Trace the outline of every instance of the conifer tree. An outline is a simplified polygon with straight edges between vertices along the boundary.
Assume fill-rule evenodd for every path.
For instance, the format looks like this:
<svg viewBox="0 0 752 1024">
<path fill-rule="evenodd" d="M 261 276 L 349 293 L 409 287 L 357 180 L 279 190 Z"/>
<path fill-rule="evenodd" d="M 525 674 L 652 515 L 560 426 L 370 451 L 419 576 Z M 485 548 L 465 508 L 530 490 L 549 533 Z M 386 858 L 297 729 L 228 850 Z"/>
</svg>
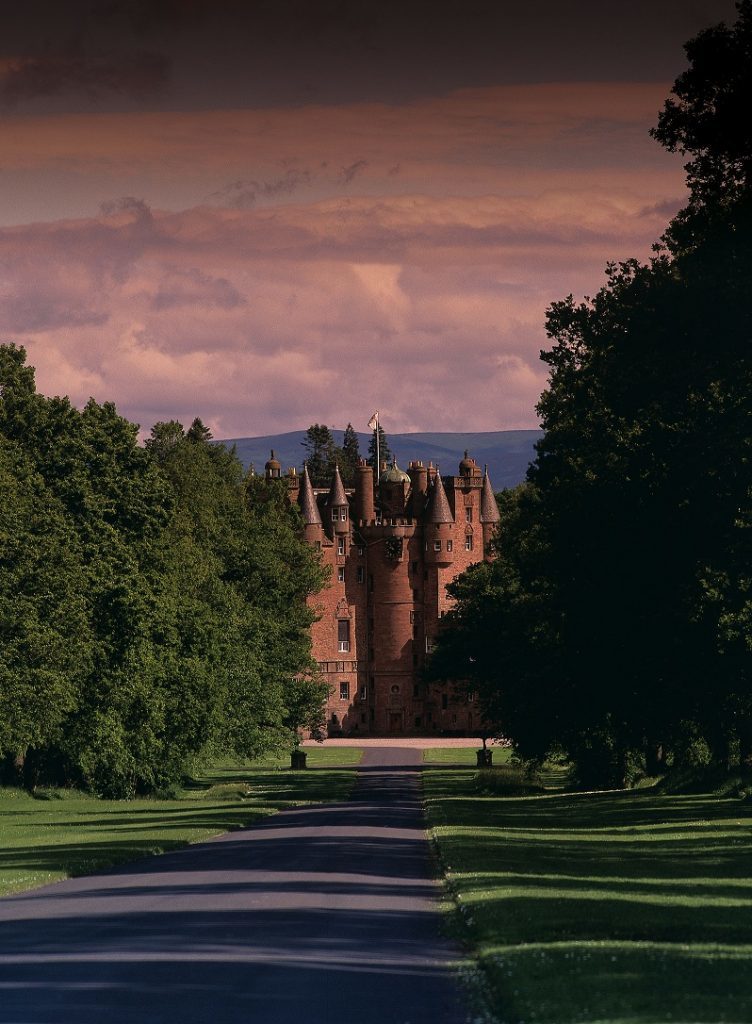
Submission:
<svg viewBox="0 0 752 1024">
<path fill-rule="evenodd" d="M 393 456 L 388 441 L 387 437 L 380 423 L 377 426 L 379 442 L 379 456 L 381 463 L 390 463 Z M 369 444 L 369 449 L 368 464 L 373 467 L 376 473 L 380 472 L 380 467 L 376 467 L 376 439 L 372 434 Z"/>
<path fill-rule="evenodd" d="M 332 433 L 327 425 L 315 423 L 308 427 L 302 444 L 306 452 L 306 461 L 312 485 L 322 487 L 329 485 L 333 473 L 337 450 Z"/>
<path fill-rule="evenodd" d="M 358 436 L 351 423 L 348 423 L 344 433 L 343 444 L 340 452 L 339 463 L 341 475 L 345 486 L 354 486 L 356 471 L 360 457 Z"/>
</svg>

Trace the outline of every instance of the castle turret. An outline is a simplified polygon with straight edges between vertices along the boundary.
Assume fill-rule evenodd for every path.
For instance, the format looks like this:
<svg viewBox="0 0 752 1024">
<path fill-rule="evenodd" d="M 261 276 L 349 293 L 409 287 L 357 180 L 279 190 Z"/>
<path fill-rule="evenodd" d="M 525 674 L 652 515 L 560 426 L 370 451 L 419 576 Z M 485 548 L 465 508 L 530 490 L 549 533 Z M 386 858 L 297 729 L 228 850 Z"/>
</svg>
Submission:
<svg viewBox="0 0 752 1024">
<path fill-rule="evenodd" d="M 469 456 L 469 452 L 465 450 L 463 459 L 460 461 L 459 468 L 459 473 L 461 477 L 479 477 L 481 473 L 480 469 L 477 465 L 475 459 Z"/>
<path fill-rule="evenodd" d="M 338 466 L 335 462 L 335 470 L 327 502 L 327 509 L 330 520 L 327 526 L 335 536 L 349 533 L 349 505 L 340 474 Z"/>
<path fill-rule="evenodd" d="M 484 550 L 486 559 L 489 559 L 488 547 L 493 536 L 496 526 L 500 520 L 500 514 L 486 466 L 484 471 L 480 511 L 480 521 L 482 525 Z"/>
<path fill-rule="evenodd" d="M 277 479 L 281 477 L 281 463 L 276 459 L 273 448 L 271 451 L 270 459 L 265 463 L 265 475 L 267 479 Z"/>
<path fill-rule="evenodd" d="M 411 488 L 407 513 L 414 519 L 420 518 L 425 508 L 428 490 L 428 472 L 421 461 L 414 461 L 409 464 L 408 472 L 411 482 Z"/>
<path fill-rule="evenodd" d="M 411 482 L 408 474 L 400 470 L 394 458 L 391 466 L 380 473 L 379 482 L 380 507 L 383 516 L 399 516 L 404 515 L 407 495 Z"/>
<path fill-rule="evenodd" d="M 375 498 L 374 493 L 373 470 L 364 459 L 360 459 L 356 471 L 355 496 L 355 521 L 368 523 L 375 521 Z"/>
<path fill-rule="evenodd" d="M 430 492 L 424 518 L 425 558 L 427 564 L 449 564 L 454 561 L 453 546 L 453 533 L 454 519 L 438 468 Z"/>
<path fill-rule="evenodd" d="M 299 503 L 304 526 L 304 536 L 306 541 L 312 545 L 320 547 L 323 535 L 323 524 L 309 476 L 306 464 L 303 471 L 302 481 L 299 492 Z"/>
</svg>

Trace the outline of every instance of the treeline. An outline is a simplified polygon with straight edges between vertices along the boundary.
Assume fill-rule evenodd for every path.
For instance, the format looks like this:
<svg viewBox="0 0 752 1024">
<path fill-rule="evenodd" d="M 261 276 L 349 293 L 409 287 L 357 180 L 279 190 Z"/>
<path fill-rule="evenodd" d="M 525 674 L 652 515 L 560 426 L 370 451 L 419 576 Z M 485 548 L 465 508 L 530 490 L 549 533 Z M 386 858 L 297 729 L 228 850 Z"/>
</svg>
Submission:
<svg viewBox="0 0 752 1024">
<path fill-rule="evenodd" d="M 335 464 L 339 467 L 342 479 L 346 487 L 352 487 L 355 483 L 356 470 L 360 457 L 358 436 L 351 423 L 348 423 L 343 436 L 343 443 L 341 447 L 336 444 L 331 430 L 326 424 L 312 424 L 307 430 L 302 444 L 305 452 L 305 460 L 311 480 L 314 486 L 324 487 L 329 485 L 334 474 Z M 378 424 L 377 428 L 379 439 L 379 459 L 382 463 L 391 461 L 392 455 L 384 429 Z M 376 436 L 370 436 L 367 461 L 372 467 L 376 467 Z"/>
<path fill-rule="evenodd" d="M 292 742 L 298 726 L 317 722 L 324 695 L 312 672 L 306 595 L 323 586 L 322 572 L 312 551 L 299 539 L 297 514 L 287 503 L 283 487 L 248 478 L 233 453 L 209 442 L 210 434 L 198 419 L 186 432 L 178 422 L 157 424 L 144 448 L 137 443 L 137 427 L 118 415 L 114 406 L 90 401 L 81 412 L 64 399 L 40 396 L 22 348 L 0 346 L 0 759 L 4 783 L 76 785 L 112 798 L 163 790 L 177 783 L 196 754 L 222 751 L 249 757 Z"/>
<path fill-rule="evenodd" d="M 752 765 L 752 140 L 748 120 L 752 102 L 752 1 L 743 0 L 735 26 L 709 28 L 686 46 L 690 68 L 678 79 L 652 134 L 666 149 L 687 155 L 688 204 L 671 222 L 651 261 L 608 266 L 606 286 L 591 300 L 554 302 L 548 313 L 550 383 L 538 406 L 545 432 L 525 485 L 504 495 L 496 562 L 471 568 L 452 588 L 457 601 L 433 664 L 435 675 L 465 679 L 479 692 L 488 723 L 512 738 L 521 756 L 537 761 L 558 750 L 573 761 L 583 784 L 625 784 L 641 773 L 711 763 Z"/>
</svg>

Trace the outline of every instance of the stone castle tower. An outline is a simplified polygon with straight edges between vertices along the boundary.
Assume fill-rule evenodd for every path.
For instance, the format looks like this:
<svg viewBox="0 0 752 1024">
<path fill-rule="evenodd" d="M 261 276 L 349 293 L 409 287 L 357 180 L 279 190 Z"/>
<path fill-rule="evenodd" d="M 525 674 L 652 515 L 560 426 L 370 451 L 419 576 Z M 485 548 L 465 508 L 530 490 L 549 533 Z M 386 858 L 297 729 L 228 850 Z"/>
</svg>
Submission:
<svg viewBox="0 0 752 1024">
<path fill-rule="evenodd" d="M 306 541 L 321 551 L 324 564 L 331 567 L 330 586 L 310 600 L 319 617 L 312 627 L 313 654 L 330 689 L 326 715 L 328 735 L 417 735 L 477 732 L 481 722 L 472 698 L 453 693 L 449 687 L 422 683 L 422 670 L 440 628 L 440 620 L 451 605 L 445 586 L 470 565 L 483 559 L 500 516 L 489 478 L 465 452 L 457 476 L 441 476 L 436 468 L 412 461 L 406 473 L 395 464 L 383 468 L 376 481 L 371 466 L 360 460 L 354 490 L 345 490 L 337 467 L 330 489 L 313 488 L 306 469 L 300 477 L 291 469 L 287 475 L 290 497 L 299 503 Z M 267 478 L 281 477 L 281 467 L 273 453 L 265 468 Z"/>
</svg>

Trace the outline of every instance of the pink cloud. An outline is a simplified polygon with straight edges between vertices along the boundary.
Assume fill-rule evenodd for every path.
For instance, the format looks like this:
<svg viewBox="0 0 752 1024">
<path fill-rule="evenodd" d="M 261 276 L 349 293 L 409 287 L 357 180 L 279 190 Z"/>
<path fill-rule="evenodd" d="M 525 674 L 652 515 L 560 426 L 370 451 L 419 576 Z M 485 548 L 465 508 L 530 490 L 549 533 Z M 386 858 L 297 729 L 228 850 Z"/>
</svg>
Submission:
<svg viewBox="0 0 752 1024">
<path fill-rule="evenodd" d="M 0 230 L 0 263 L 3 269 L 2 336 L 26 344 L 44 392 L 69 392 L 75 401 L 115 399 L 121 412 L 148 427 L 157 419 L 202 417 L 222 436 L 262 433 L 322 420 L 342 426 L 366 407 L 380 407 L 391 429 L 492 429 L 536 426 L 534 405 L 546 379 L 537 352 L 544 346 L 543 315 L 547 303 L 569 291 L 594 291 L 606 258 L 645 252 L 662 227 L 662 216 L 645 204 L 645 195 L 601 195 L 563 190 L 534 197 L 431 198 L 426 196 L 362 197 L 245 210 L 204 207 L 174 213 L 155 211 L 133 202 L 116 204 L 98 217 Z"/>
</svg>

